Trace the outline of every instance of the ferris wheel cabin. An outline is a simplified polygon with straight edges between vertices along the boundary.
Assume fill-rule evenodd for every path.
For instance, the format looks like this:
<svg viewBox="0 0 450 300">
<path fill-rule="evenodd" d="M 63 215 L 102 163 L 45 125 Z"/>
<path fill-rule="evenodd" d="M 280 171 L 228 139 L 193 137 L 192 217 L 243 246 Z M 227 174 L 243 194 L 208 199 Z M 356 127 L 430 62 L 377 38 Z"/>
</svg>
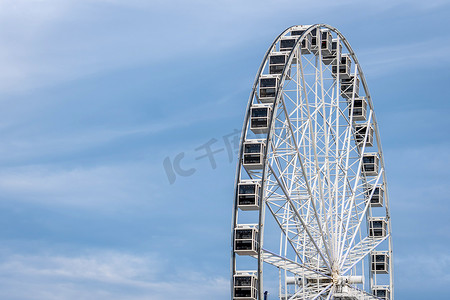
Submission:
<svg viewBox="0 0 450 300">
<path fill-rule="evenodd" d="M 265 142 L 258 140 L 249 140 L 244 143 L 243 148 L 243 162 L 242 164 L 244 168 L 248 170 L 259 169 L 263 169 L 263 163 L 265 148 Z"/>
<path fill-rule="evenodd" d="M 366 193 L 367 197 L 370 202 L 370 206 L 375 207 L 382 207 L 383 205 L 383 197 L 384 191 L 381 185 L 377 185 L 375 188 L 372 186 L 370 186 L 366 189 Z"/>
<path fill-rule="evenodd" d="M 276 91 L 278 84 L 279 79 L 278 76 L 274 75 L 262 75 L 259 80 L 259 100 L 263 103 L 269 103 L 274 101 L 276 95 Z"/>
<path fill-rule="evenodd" d="M 359 79 L 356 75 L 352 75 L 348 78 L 342 78 L 341 81 L 341 96 L 347 99 L 358 98 L 359 92 Z"/>
<path fill-rule="evenodd" d="M 359 125 L 355 125 L 355 140 L 358 145 L 359 146 L 363 146 L 364 142 L 365 140 L 366 142 L 365 147 L 372 147 L 373 145 L 373 130 L 372 126 L 369 126 L 365 124 L 357 124 Z M 366 137 L 367 134 L 367 139 Z"/>
<path fill-rule="evenodd" d="M 340 59 L 339 66 L 337 65 L 338 60 L 334 60 L 332 64 L 332 73 L 331 73 L 333 77 L 337 77 L 338 69 L 339 71 L 339 77 L 341 80 L 346 79 L 350 79 L 351 77 L 351 60 L 348 54 L 343 54 Z"/>
<path fill-rule="evenodd" d="M 301 54 L 310 54 L 311 52 L 311 42 L 312 38 L 311 34 L 307 34 L 303 40 L 301 44 Z M 292 30 L 291 32 L 291 36 L 295 36 L 298 37 L 302 35 L 305 31 L 306 30 Z"/>
<path fill-rule="evenodd" d="M 250 180 L 241 180 L 238 186 L 238 208 L 244 211 L 253 210 L 258 210 L 260 201 L 259 200 L 260 183 L 258 181 Z"/>
<path fill-rule="evenodd" d="M 372 217 L 368 219 L 369 227 L 369 236 L 370 238 L 374 238 L 385 237 L 387 233 L 387 222 L 385 218 L 380 218 Z"/>
<path fill-rule="evenodd" d="M 287 61 L 288 56 L 287 53 L 283 53 L 279 52 L 278 53 L 274 53 L 269 56 L 269 74 L 282 74 L 285 65 Z"/>
<path fill-rule="evenodd" d="M 350 105 L 349 109 L 349 117 L 353 117 L 354 122 L 355 121 L 364 121 L 366 120 L 367 110 L 367 102 L 364 96 L 360 98 L 355 98 L 353 101 L 349 102 L 353 104 L 353 110 L 351 110 L 352 108 Z"/>
<path fill-rule="evenodd" d="M 379 158 L 378 153 L 365 153 L 364 155 L 363 153 L 363 158 L 362 171 L 365 176 L 377 176 L 379 172 Z"/>
<path fill-rule="evenodd" d="M 280 40 L 280 52 L 287 51 L 291 51 L 294 47 L 297 40 L 297 37 L 285 37 Z"/>
<path fill-rule="evenodd" d="M 389 256 L 387 251 L 380 251 L 378 252 L 372 252 L 371 257 L 371 271 L 377 274 L 388 274 L 389 272 Z"/>
<path fill-rule="evenodd" d="M 331 53 L 328 55 L 324 54 L 322 58 L 322 60 L 324 64 L 329 65 L 333 63 L 333 65 L 336 65 L 337 64 L 337 60 L 340 59 L 340 58 L 342 54 L 342 45 L 339 41 L 338 43 L 338 39 L 332 39 Z M 338 53 L 339 53 L 339 57 L 338 58 Z M 339 49 L 339 51 L 338 52 L 338 47 Z"/>
<path fill-rule="evenodd" d="M 316 28 L 314 28 L 311 32 L 311 38 L 312 36 L 311 43 L 311 52 L 315 54 L 318 52 L 319 48 L 320 38 L 320 33 L 319 35 Z"/>
<path fill-rule="evenodd" d="M 330 31 L 328 30 L 321 30 L 321 52 L 322 56 L 328 56 L 332 54 L 332 36 Z"/>
<path fill-rule="evenodd" d="M 374 286 L 373 289 L 373 295 L 374 295 L 379 298 L 383 300 L 390 300 L 390 290 L 388 286 Z"/>
<path fill-rule="evenodd" d="M 239 225 L 235 229 L 235 233 L 234 250 L 236 254 L 241 255 L 258 255 L 258 231 L 256 225 Z"/>
<path fill-rule="evenodd" d="M 233 300 L 257 300 L 257 277 L 254 272 L 238 271 L 233 277 Z"/>
<path fill-rule="evenodd" d="M 269 124 L 271 116 L 271 112 L 272 110 L 271 106 L 258 104 L 254 104 L 251 108 L 250 119 L 251 117 L 250 124 L 250 129 L 254 132 L 252 133 L 259 134 L 268 133 L 269 129 Z"/>
</svg>

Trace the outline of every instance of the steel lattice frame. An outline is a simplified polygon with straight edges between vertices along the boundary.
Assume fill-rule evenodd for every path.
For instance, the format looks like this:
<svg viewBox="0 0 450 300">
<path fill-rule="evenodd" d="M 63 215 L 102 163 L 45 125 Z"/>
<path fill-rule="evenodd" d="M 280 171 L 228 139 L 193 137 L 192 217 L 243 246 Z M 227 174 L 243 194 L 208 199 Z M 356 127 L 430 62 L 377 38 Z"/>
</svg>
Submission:
<svg viewBox="0 0 450 300">
<path fill-rule="evenodd" d="M 390 291 L 386 299 L 393 299 L 393 276 L 392 245 L 387 184 L 379 132 L 372 101 L 364 75 L 350 44 L 338 30 L 324 23 L 310 26 L 294 26 L 287 29 L 277 37 L 265 55 L 257 74 L 249 101 L 242 133 L 236 180 L 236 192 L 233 219 L 233 246 L 235 239 L 235 229 L 244 224 L 253 224 L 258 233 L 256 254 L 238 255 L 234 246 L 232 252 L 232 299 L 254 299 L 250 297 L 234 297 L 234 276 L 245 270 L 253 271 L 257 280 L 255 298 L 264 299 L 263 292 L 268 289 L 272 299 L 379 299 L 372 292 L 380 286 Z M 251 108 L 261 103 L 259 92 L 259 79 L 268 73 L 269 59 L 271 54 L 280 52 L 280 40 L 289 37 L 294 29 L 302 31 L 288 57 L 277 83 L 275 98 L 268 104 L 271 108 L 270 125 L 268 133 L 255 133 L 250 130 Z M 329 31 L 337 43 L 336 58 L 346 53 L 351 60 L 351 71 L 360 81 L 353 79 L 352 96 L 342 97 L 342 81 L 339 72 L 332 74 L 332 64 L 323 64 L 320 38 L 323 31 Z M 257 211 L 242 211 L 238 204 L 238 185 L 245 180 L 253 180 L 260 184 L 260 204 Z M 262 141 L 266 144 L 262 169 L 246 169 L 243 165 L 244 142 L 256 140 Z M 367 100 L 367 116 L 365 121 L 353 121 L 353 105 L 359 83 L 359 96 Z M 374 176 L 368 176 L 362 170 L 364 153 L 377 153 L 379 160 L 379 172 Z M 388 270 L 385 275 L 371 270 L 371 258 L 373 253 L 385 253 L 388 258 Z M 378 237 L 370 237 L 369 230 L 371 217 L 382 217 L 386 222 L 386 234 Z M 302 54 L 302 43 L 315 31 L 317 50 L 309 54 Z M 382 207 L 373 207 L 370 200 L 375 190 L 370 188 L 380 186 L 384 192 L 384 203 Z M 358 124 L 368 126 L 361 142 L 357 143 L 355 128 Z M 373 143 L 369 145 L 370 125 L 373 129 Z M 341 59 L 334 61 L 338 71 Z M 358 283 L 357 276 L 362 276 L 362 283 Z M 273 274 L 278 274 L 276 284 Z M 269 288 L 263 288 L 266 281 Z"/>
</svg>

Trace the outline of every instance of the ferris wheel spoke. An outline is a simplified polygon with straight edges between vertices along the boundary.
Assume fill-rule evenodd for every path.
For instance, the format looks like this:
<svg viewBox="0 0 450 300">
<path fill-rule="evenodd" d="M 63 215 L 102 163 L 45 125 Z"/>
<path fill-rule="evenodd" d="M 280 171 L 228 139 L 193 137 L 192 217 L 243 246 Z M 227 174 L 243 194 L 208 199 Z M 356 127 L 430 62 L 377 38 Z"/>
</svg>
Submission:
<svg viewBox="0 0 450 300">
<path fill-rule="evenodd" d="M 315 171 L 318 181 L 317 187 L 319 196 L 319 205 L 325 208 L 325 203 L 323 190 L 322 175 L 325 177 L 322 170 L 318 164 L 317 148 L 316 141 L 317 135 L 313 129 L 312 123 L 313 121 L 312 115 L 317 115 L 315 112 L 319 109 L 316 107 L 315 111 L 311 112 L 309 104 L 307 92 L 305 92 L 304 95 L 304 104 L 308 121 L 304 123 L 306 123 L 308 127 L 311 145 L 313 149 L 314 156 L 311 160 L 315 167 Z M 328 225 L 325 217 L 325 222 L 326 226 L 323 226 L 321 218 L 319 218 L 315 201 L 313 200 L 317 197 L 311 197 L 311 202 L 314 214 L 317 220 L 320 229 L 322 233 L 321 238 L 326 249 L 326 252 L 329 260 L 332 261 L 331 254 L 327 240 L 329 240 L 329 232 L 324 233 L 323 230 L 328 231 Z M 307 90 L 307 86 L 303 70 L 302 59 L 299 59 L 300 68 L 300 77 L 304 92 L 305 91 Z M 307 174 L 305 170 L 304 165 L 301 161 L 301 156 L 299 151 L 299 155 L 302 168 L 303 174 Z M 303 144 L 304 149 L 306 150 L 307 146 L 306 144 Z M 306 138 L 302 140 L 306 143 Z M 315 93 L 316 98 L 318 93 Z"/>
<path fill-rule="evenodd" d="M 276 199 L 271 198 L 266 201 L 268 208 L 278 225 L 283 235 L 285 235 L 289 242 L 292 248 L 299 258 L 299 259 L 303 260 L 298 250 L 301 245 L 299 244 L 298 240 L 302 235 L 304 233 L 305 227 L 302 226 L 301 222 L 299 222 L 294 214 L 291 214 L 289 203 L 284 197 L 279 197 Z M 307 225 L 310 229 L 314 229 L 314 224 L 309 224 Z M 306 243 L 303 243 L 303 246 L 306 247 Z M 302 204 L 306 206 L 306 203 Z M 313 245 L 310 246 L 313 248 Z"/>
<path fill-rule="evenodd" d="M 362 169 L 362 165 L 363 155 L 359 158 L 356 176 L 353 188 L 352 189 L 351 196 L 348 201 L 347 200 L 346 206 L 348 209 L 354 209 L 356 213 L 357 217 L 359 215 L 358 210 L 356 206 L 356 191 L 358 188 L 358 183 L 360 182 L 361 178 Z M 341 239 L 341 244 L 345 242 L 346 239 L 348 234 L 348 231 L 344 231 L 343 234 L 342 241 Z M 350 218 L 353 214 L 348 214 L 346 224 L 344 228 L 349 228 Z M 359 220 L 358 229 L 363 219 L 364 215 L 365 214 L 361 214 L 361 219 Z M 357 230 L 356 229 L 355 233 L 352 238 L 350 244 L 351 245 L 356 235 Z M 365 144 L 364 142 L 361 152 L 364 153 L 365 148 Z M 382 172 L 380 172 L 376 181 L 377 183 L 381 176 Z M 368 123 L 370 124 L 371 117 L 371 113 L 369 113 Z M 366 211 L 369 205 L 367 202 L 364 212 Z M 343 247 L 341 247 L 341 251 L 343 251 Z M 349 206 L 353 207 L 349 208 Z M 366 135 L 365 140 L 367 137 Z"/>
<path fill-rule="evenodd" d="M 332 128 L 328 118 L 326 118 L 326 106 L 325 95 L 326 93 L 324 89 L 322 62 L 319 65 L 320 68 L 319 73 L 320 74 L 319 79 L 321 88 L 322 112 L 322 118 L 324 118 L 324 128 L 323 128 L 325 144 L 325 164 L 324 162 L 325 169 L 326 181 L 328 188 L 328 195 L 331 196 L 331 188 L 330 163 L 329 159 L 330 153 L 329 154 L 330 148 L 330 139 L 329 134 L 331 134 Z M 325 225 L 327 236 L 330 237 L 330 231 L 331 227 L 329 224 L 331 209 L 329 212 L 324 214 L 325 220 Z M 334 242 L 330 243 L 331 252 L 335 253 L 334 252 Z M 319 45 L 319 61 L 322 61 L 322 56 Z M 332 111 L 330 107 L 330 115 Z M 324 202 L 326 201 L 324 196 Z M 325 203 L 324 203 L 324 207 L 325 207 Z"/>
<path fill-rule="evenodd" d="M 286 207 L 286 205 L 281 205 L 278 211 L 274 211 L 274 206 L 276 209 L 276 205 L 272 201 L 267 203 L 268 208 L 274 218 L 282 233 L 294 252 L 296 253 L 296 257 L 303 263 L 303 258 L 298 251 L 299 244 L 295 240 L 302 234 L 303 228 L 300 228 L 301 224 L 292 217 L 294 216 L 288 215 L 289 211 Z M 289 227 L 293 227 L 295 229 L 289 229 Z M 285 251 L 288 249 L 285 247 Z M 281 250 L 281 244 L 280 247 Z"/>
<path fill-rule="evenodd" d="M 302 263 L 296 262 L 292 260 L 277 254 L 263 248 L 261 256 L 263 261 L 272 265 L 280 269 L 285 270 L 295 275 L 300 276 L 304 276 L 308 278 L 326 278 L 331 279 L 331 277 L 324 272 L 319 271 L 308 266 Z"/>
<path fill-rule="evenodd" d="M 321 299 L 323 295 L 330 291 L 333 285 L 333 283 L 331 283 L 327 285 L 324 284 L 311 286 L 302 287 L 295 293 L 290 297 L 289 296 L 288 300 L 292 300 L 297 299 L 301 295 L 303 300 L 304 299 L 311 300 Z"/>
<path fill-rule="evenodd" d="M 367 211 L 370 206 L 370 201 L 366 200 L 368 201 L 365 201 L 365 206 L 363 210 L 361 211 L 360 216 L 350 240 L 349 245 L 349 247 L 346 252 L 343 256 L 342 259 L 341 264 L 344 264 L 347 257 L 351 251 L 352 251 L 351 246 L 354 242 L 356 238 Z M 381 169 L 376 181 L 375 182 L 375 187 L 383 174 L 383 169 Z M 374 191 L 373 189 L 368 198 L 369 199 L 371 199 L 373 195 Z M 344 243 L 347 235 L 345 233 L 344 238 L 340 243 Z M 343 251 L 343 246 L 342 249 Z"/>
<path fill-rule="evenodd" d="M 275 173 L 271 166 L 269 165 L 270 170 L 280 186 L 290 206 L 292 211 L 295 215 L 297 219 L 302 225 L 310 240 L 313 244 L 326 266 L 330 269 L 330 266 L 323 253 L 322 254 L 323 250 L 317 244 L 309 228 L 309 227 L 300 214 L 295 206 L 288 193 L 284 184 Z M 326 247 L 326 245 L 323 246 Z"/>
<path fill-rule="evenodd" d="M 379 245 L 389 237 L 389 234 L 384 237 L 378 238 L 365 238 L 352 248 L 348 255 L 346 260 L 342 263 L 341 267 L 343 275 L 350 271 L 354 266 L 368 255 Z"/>
<path fill-rule="evenodd" d="M 315 199 L 311 191 L 311 188 L 309 184 L 308 177 L 304 168 L 304 165 L 302 161 L 302 158 L 295 139 L 295 133 L 287 111 L 283 96 L 281 98 L 282 111 L 284 112 L 286 122 L 290 132 L 290 138 L 292 141 L 292 145 L 297 156 L 300 165 L 302 169 L 302 172 L 308 192 L 310 195 L 310 200 Z M 314 202 L 313 204 L 314 213 L 318 222 L 319 226 L 318 226 L 321 232 L 321 237 L 323 241 L 327 256 L 330 262 L 331 260 L 330 251 L 328 248 L 329 246 L 325 239 L 325 235 L 327 238 L 329 235 L 328 231 L 326 234 L 323 231 L 324 227 L 322 226 L 320 218 L 318 216 L 317 210 Z M 322 202 L 322 206 L 326 206 L 323 200 Z M 327 230 L 329 226 L 325 226 L 325 230 Z M 318 176 L 320 182 L 320 173 Z M 319 174 L 321 171 L 319 168 Z M 323 193 L 321 198 L 323 199 Z"/>
<path fill-rule="evenodd" d="M 310 300 L 315 300 L 322 296 L 323 295 L 328 291 L 332 289 L 333 283 L 331 283 L 324 288 L 316 295 Z"/>
<path fill-rule="evenodd" d="M 344 185 L 343 188 L 344 193 L 342 193 L 341 202 L 343 203 L 341 207 L 341 221 L 339 227 L 339 231 L 341 234 L 343 227 L 344 214 L 347 208 L 347 203 L 346 199 L 348 199 L 346 192 L 347 190 L 347 183 L 349 188 L 350 185 L 349 170 L 351 170 L 350 166 L 351 142 L 351 129 L 349 126 L 345 131 L 345 138 L 344 140 L 346 145 L 345 150 L 345 166 L 344 168 L 345 172 L 343 172 L 344 177 L 343 182 Z M 353 190 L 350 194 L 351 195 L 347 195 L 351 198 Z"/>
</svg>

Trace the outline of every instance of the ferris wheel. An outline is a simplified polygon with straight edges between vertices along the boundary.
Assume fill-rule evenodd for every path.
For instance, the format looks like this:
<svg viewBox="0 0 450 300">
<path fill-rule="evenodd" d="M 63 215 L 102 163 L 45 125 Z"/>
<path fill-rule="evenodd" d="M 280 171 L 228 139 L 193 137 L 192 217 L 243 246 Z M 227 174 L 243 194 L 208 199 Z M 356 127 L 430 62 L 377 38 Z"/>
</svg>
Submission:
<svg viewBox="0 0 450 300">
<path fill-rule="evenodd" d="M 303 26 L 292 26 L 278 36 L 268 50 L 258 71 L 249 100 L 241 138 L 236 180 L 235 204 L 233 214 L 231 291 L 233 300 L 280 299 L 284 300 L 307 299 L 372 299 L 393 300 L 393 257 L 387 184 L 379 131 L 372 101 L 361 67 L 354 52 L 345 38 L 337 29 L 325 24 Z"/>
</svg>

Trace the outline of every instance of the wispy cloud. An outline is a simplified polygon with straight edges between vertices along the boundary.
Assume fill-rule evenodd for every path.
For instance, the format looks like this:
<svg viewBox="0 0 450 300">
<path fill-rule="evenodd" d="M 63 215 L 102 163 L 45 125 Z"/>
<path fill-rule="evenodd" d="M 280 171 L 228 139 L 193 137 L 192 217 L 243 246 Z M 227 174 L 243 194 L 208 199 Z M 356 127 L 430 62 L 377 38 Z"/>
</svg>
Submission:
<svg viewBox="0 0 450 300">
<path fill-rule="evenodd" d="M 212 297 L 216 299 L 228 299 L 228 280 L 220 276 L 213 276 L 197 271 L 181 270 L 168 265 L 168 261 L 154 254 L 139 255 L 110 251 L 91 251 L 84 254 L 71 256 L 58 254 L 48 255 L 28 255 L 16 254 L 2 257 L 0 264 L 0 298 L 5 299 L 41 300 L 58 299 L 97 299 L 101 298 L 116 299 L 129 299 L 138 300 L 142 299 L 160 300 L 175 299 L 181 297 L 186 300 L 203 299 L 208 299 Z"/>
<path fill-rule="evenodd" d="M 157 198 L 157 185 L 150 180 L 153 176 L 147 168 L 137 162 L 132 164 L 121 164 L 100 166 L 65 168 L 60 167 L 34 166 L 11 168 L 3 168 L 0 174 L 0 188 L 3 203 L 11 202 L 16 203 L 31 203 L 54 207 L 69 206 L 93 210 L 99 213 L 113 211 L 124 205 L 131 207 L 135 205 L 152 205 L 155 199 L 148 199 L 148 189 L 156 191 L 151 197 Z"/>
<path fill-rule="evenodd" d="M 409 69 L 429 69 L 437 67 L 450 66 L 450 59 L 448 55 L 450 51 L 450 43 L 448 38 L 434 38 L 425 41 L 406 43 L 401 43 L 396 45 L 386 46 L 359 51 L 357 54 L 360 59 L 366 74 L 371 74 L 371 77 L 377 76 L 398 71 L 404 72 Z"/>
<path fill-rule="evenodd" d="M 1 133 L 3 140 L 0 146 L 0 164 L 7 167 L 16 166 L 22 167 L 27 165 L 46 164 L 53 164 L 83 156 L 92 156 L 89 151 L 96 151 L 95 149 L 102 148 L 103 156 L 107 156 L 112 153 L 118 154 L 122 153 L 117 144 L 122 145 L 124 140 L 139 142 L 140 147 L 121 150 L 125 151 L 132 151 L 141 153 L 147 151 L 146 145 L 152 144 L 153 151 L 159 151 L 162 146 L 158 148 L 155 138 L 164 133 L 168 134 L 180 129 L 186 129 L 201 124 L 219 121 L 243 112 L 234 110 L 227 100 L 230 96 L 216 98 L 204 103 L 195 103 L 187 108 L 170 107 L 171 113 L 166 116 L 160 116 L 156 119 L 151 119 L 144 122 L 125 121 L 111 124 L 107 126 L 99 126 L 88 122 L 79 121 L 76 116 L 69 114 L 66 119 L 79 125 L 53 130 L 59 127 L 59 116 L 47 111 L 41 111 L 42 116 L 37 120 L 32 119 L 36 117 L 33 111 L 20 111 L 21 118 L 14 118 L 15 112 L 7 114 L 2 121 Z M 101 120 L 102 116 L 88 119 Z M 5 106 L 5 111 L 15 111 Z M 79 114 L 83 114 L 83 108 L 81 108 Z"/>
<path fill-rule="evenodd" d="M 323 21 L 347 8 L 358 8 L 358 14 L 391 9 L 395 6 L 408 4 L 408 9 L 438 9 L 446 1 L 384 1 L 373 4 L 363 4 L 355 0 L 343 1 L 299 2 L 266 0 L 257 2 L 221 1 L 190 1 L 188 5 L 183 1 L 119 1 L 115 0 L 75 1 L 36 0 L 32 1 L 16 0 L 2 0 L 0 4 L 0 37 L 2 44 L 0 51 L 0 87 L 1 91 L 16 92 L 23 91 L 36 86 L 51 85 L 103 72 L 145 64 L 149 65 L 169 59 L 190 59 L 201 51 L 202 55 L 218 55 L 225 49 L 234 49 L 266 36 L 273 37 L 287 25 L 286 20 L 307 20 L 315 22 Z M 323 14 L 319 20 L 311 20 L 309 11 L 320 10 Z M 274 19 L 275 15 L 284 16 L 279 19 L 275 18 L 274 23 L 267 22 L 267 18 Z"/>
</svg>

